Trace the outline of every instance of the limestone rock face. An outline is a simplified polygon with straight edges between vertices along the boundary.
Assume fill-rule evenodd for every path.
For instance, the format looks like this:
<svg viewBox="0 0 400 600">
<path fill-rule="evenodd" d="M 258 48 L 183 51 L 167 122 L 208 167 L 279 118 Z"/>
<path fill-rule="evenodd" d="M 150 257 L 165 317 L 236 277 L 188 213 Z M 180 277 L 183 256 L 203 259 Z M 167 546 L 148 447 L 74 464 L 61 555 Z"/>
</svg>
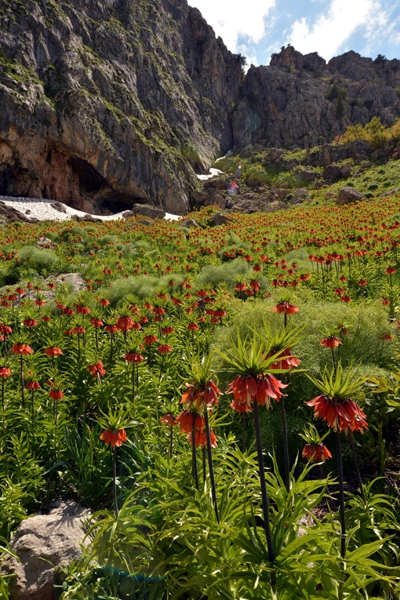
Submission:
<svg viewBox="0 0 400 600">
<path fill-rule="evenodd" d="M 233 148 L 249 158 L 269 147 L 264 161 L 290 170 L 299 165 L 295 157 L 285 162 L 282 149 L 323 147 L 318 153 L 310 150 L 308 166 L 327 166 L 351 158 L 359 162 L 372 156 L 370 144 L 361 141 L 339 148 L 331 142 L 351 124 L 366 124 L 375 115 L 389 126 L 399 117 L 400 61 L 364 58 L 352 51 L 326 61 L 315 53 L 303 55 L 290 46 L 273 56 L 269 66 L 251 67 L 243 77 L 241 56 L 230 53 L 196 8 L 192 8 L 183 0 L 0 0 L 0 195 L 46 198 L 65 203 L 88 214 L 108 214 L 130 210 L 134 204 L 148 204 L 174 214 L 184 215 L 192 205 L 210 202 L 222 208 L 223 197 L 196 199 L 197 181 L 195 173 L 205 173 L 215 158 Z M 312 181 L 316 174 L 304 169 L 303 181 Z"/>
<path fill-rule="evenodd" d="M 82 524 L 82 519 L 87 511 L 72 501 L 59 501 L 50 505 L 50 514 L 39 514 L 22 521 L 11 543 L 12 550 L 20 558 L 19 562 L 11 558 L 7 558 L 2 568 L 7 572 L 15 575 L 10 582 L 10 600 L 53 600 L 56 596 L 54 585 L 55 581 L 55 572 L 53 566 L 66 565 L 81 555 L 81 546 L 84 536 Z"/>
<path fill-rule="evenodd" d="M 250 67 L 241 90 L 233 118 L 233 131 L 236 148 L 259 144 L 283 148 L 311 148 L 331 141 L 350 125 L 359 123 L 364 125 L 374 116 L 380 117 L 384 124 L 391 125 L 400 115 L 399 97 L 396 91 L 400 84 L 400 60 L 375 60 L 364 58 L 352 51 L 331 59 L 328 63 L 315 53 L 303 55 L 290 46 L 273 56 L 269 66 Z"/>
<path fill-rule="evenodd" d="M 194 171 L 209 167 L 214 157 L 234 145 L 229 116 L 237 96 L 242 77 L 240 56 L 231 54 L 196 9 L 191 9 L 185 0 L 64 0 L 27 0 L 22 3 L 0 0 L 0 194 L 54 199 L 89 213 L 105 213 L 129 210 L 134 202 L 149 203 L 176 214 L 185 214 L 196 182 Z"/>
</svg>

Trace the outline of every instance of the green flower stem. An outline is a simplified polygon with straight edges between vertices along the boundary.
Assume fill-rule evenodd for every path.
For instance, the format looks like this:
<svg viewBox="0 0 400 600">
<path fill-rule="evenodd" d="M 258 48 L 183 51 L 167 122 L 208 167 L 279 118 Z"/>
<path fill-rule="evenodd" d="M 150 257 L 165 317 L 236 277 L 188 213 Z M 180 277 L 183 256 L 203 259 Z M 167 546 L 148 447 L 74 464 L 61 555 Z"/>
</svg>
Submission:
<svg viewBox="0 0 400 600">
<path fill-rule="evenodd" d="M 23 356 L 21 353 L 20 358 L 20 374 L 21 392 L 22 404 L 23 408 L 25 405 L 24 388 L 24 384 L 23 365 Z"/>
<path fill-rule="evenodd" d="M 5 381 L 3 377 L 2 379 L 2 416 L 3 428 L 5 425 Z"/>
<path fill-rule="evenodd" d="M 352 452 L 354 466 L 355 468 L 359 486 L 361 495 L 363 500 L 364 504 L 366 504 L 366 500 L 364 490 L 363 484 L 360 471 L 359 468 L 356 451 L 353 433 L 350 429 L 348 433 Z"/>
<path fill-rule="evenodd" d="M 220 523 L 219 516 L 217 500 L 215 480 L 214 473 L 212 455 L 211 439 L 207 407 L 205 406 L 204 410 L 205 426 L 206 430 L 207 448 L 208 459 L 210 479 L 211 484 L 212 496 L 213 501 L 216 515 L 217 522 Z"/>
<path fill-rule="evenodd" d="M 269 519 L 269 501 L 265 477 L 263 453 L 262 445 L 258 403 L 255 400 L 254 405 L 254 422 L 255 428 L 257 449 L 260 481 L 262 498 L 262 502 L 264 523 L 264 529 L 265 531 L 268 549 L 268 557 L 270 562 L 273 563 L 275 559 Z"/>
<path fill-rule="evenodd" d="M 346 554 L 346 531 L 345 518 L 344 495 L 344 490 L 343 469 L 342 458 L 341 445 L 340 432 L 339 430 L 336 432 L 337 450 L 338 473 L 339 479 L 339 495 L 340 513 L 341 535 L 341 542 L 340 546 L 341 550 L 341 556 L 344 561 Z"/>
<path fill-rule="evenodd" d="M 118 517 L 119 510 L 118 509 L 117 495 L 116 474 L 117 457 L 116 452 L 116 446 L 114 446 L 113 449 L 113 490 L 114 504 L 116 517 Z"/>
<path fill-rule="evenodd" d="M 246 450 L 246 414 L 244 411 L 242 414 L 242 452 L 244 453 Z"/>
<path fill-rule="evenodd" d="M 282 420 L 283 445 L 284 455 L 285 479 L 284 479 L 287 492 L 289 492 L 290 488 L 289 474 L 290 470 L 289 451 L 288 441 L 287 428 L 284 400 L 283 396 L 280 399 L 281 414 Z"/>
<path fill-rule="evenodd" d="M 170 429 L 170 435 L 169 452 L 169 458 L 172 459 L 173 449 L 173 427 L 171 424 Z"/>
<path fill-rule="evenodd" d="M 33 426 L 35 421 L 34 404 L 34 390 L 32 387 L 31 392 L 31 412 L 32 424 Z"/>
<path fill-rule="evenodd" d="M 198 472 L 197 465 L 196 447 L 195 440 L 195 427 L 196 413 L 193 412 L 192 419 L 192 470 L 196 489 L 198 490 L 199 488 Z"/>
<path fill-rule="evenodd" d="M 132 402 L 134 402 L 135 398 L 135 364 L 132 360 L 132 371 L 131 375 L 132 391 Z"/>
<path fill-rule="evenodd" d="M 331 348 L 332 358 L 334 373 L 336 376 L 336 364 L 334 352 L 334 348 Z"/>
</svg>

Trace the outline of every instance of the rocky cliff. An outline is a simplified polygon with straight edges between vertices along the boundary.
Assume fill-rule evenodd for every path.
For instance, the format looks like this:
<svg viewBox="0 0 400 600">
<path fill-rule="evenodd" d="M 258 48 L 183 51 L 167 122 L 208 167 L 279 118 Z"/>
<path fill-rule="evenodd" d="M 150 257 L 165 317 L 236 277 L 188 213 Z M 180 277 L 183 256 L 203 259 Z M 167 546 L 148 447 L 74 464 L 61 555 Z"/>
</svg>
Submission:
<svg viewBox="0 0 400 600">
<path fill-rule="evenodd" d="M 316 53 L 303 55 L 290 46 L 273 55 L 269 66 L 251 67 L 247 74 L 237 102 L 237 107 L 233 117 L 233 131 L 236 149 L 240 149 L 248 145 L 260 144 L 264 146 L 283 148 L 308 148 L 330 142 L 350 125 L 359 123 L 363 125 L 370 121 L 373 116 L 379 116 L 385 125 L 392 125 L 400 115 L 400 60 L 390 60 L 380 57 L 376 59 L 364 58 L 352 51 L 331 59 L 328 63 Z"/>
<path fill-rule="evenodd" d="M 185 214 L 196 182 L 194 170 L 209 166 L 215 156 L 233 145 L 230 116 L 242 78 L 241 57 L 230 53 L 196 9 L 192 9 L 183 0 L 0 0 L 0 194 L 52 198 L 90 212 L 121 211 L 136 202 L 149 202 L 179 214 Z"/>
<path fill-rule="evenodd" d="M 375 115 L 389 126 L 399 115 L 400 61 L 380 58 L 373 61 L 351 51 L 327 62 L 315 53 L 304 56 L 289 46 L 273 56 L 269 66 L 253 67 L 243 77 L 241 56 L 230 53 L 196 9 L 190 8 L 185 0 L 0 0 L 0 195 L 48 198 L 65 202 L 78 209 L 98 213 L 115 212 L 131 208 L 134 203 L 149 203 L 178 214 L 185 214 L 193 197 L 197 182 L 195 172 L 209 167 L 215 157 L 233 147 L 237 150 L 255 144 L 280 148 L 311 147 L 330 141 L 350 124 L 366 123 Z"/>
</svg>

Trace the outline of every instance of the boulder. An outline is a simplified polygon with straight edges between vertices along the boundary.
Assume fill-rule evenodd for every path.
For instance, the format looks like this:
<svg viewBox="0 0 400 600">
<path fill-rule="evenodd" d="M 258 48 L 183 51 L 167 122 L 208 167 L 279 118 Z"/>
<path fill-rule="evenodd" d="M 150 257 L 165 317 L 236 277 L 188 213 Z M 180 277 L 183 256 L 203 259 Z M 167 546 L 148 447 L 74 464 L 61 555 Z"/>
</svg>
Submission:
<svg viewBox="0 0 400 600">
<path fill-rule="evenodd" d="M 19 560 L 9 557 L 4 560 L 2 571 L 8 574 L 13 574 L 9 586 L 10 600 L 53 600 L 57 597 L 55 586 L 56 576 L 55 569 L 60 566 L 66 566 L 72 561 L 80 558 L 82 553 L 81 548 L 85 534 L 82 520 L 89 515 L 88 510 L 72 501 L 57 501 L 49 505 L 49 509 L 25 520 L 20 524 L 11 542 L 11 549 L 18 556 Z"/>
<path fill-rule="evenodd" d="M 342 205 L 357 202 L 365 199 L 365 195 L 360 192 L 349 186 L 345 186 L 340 189 L 336 201 L 336 205 Z"/>
<path fill-rule="evenodd" d="M 192 219 L 186 219 L 188 220 L 181 221 L 180 224 L 181 227 L 190 228 L 197 228 L 201 226 L 194 220 Z"/>
<path fill-rule="evenodd" d="M 48 238 L 44 237 L 40 237 L 36 243 L 37 248 L 38 247 L 45 248 L 52 248 L 56 247 L 56 246 L 52 240 Z"/>
<path fill-rule="evenodd" d="M 301 181 L 308 182 L 312 182 L 316 180 L 319 176 L 320 175 L 316 172 L 312 170 L 308 169 L 304 169 L 296 172 L 297 179 Z"/>
<path fill-rule="evenodd" d="M 228 181 L 224 179 L 214 179 L 208 181 L 204 183 L 203 188 L 205 190 L 216 189 L 222 191 L 222 190 L 226 190 L 228 185 L 232 181 Z"/>
<path fill-rule="evenodd" d="M 17 222 L 31 222 L 34 221 L 21 212 L 2 201 L 0 201 L 0 216 L 4 221 L 8 223 Z"/>
<path fill-rule="evenodd" d="M 342 177 L 342 170 L 340 166 L 336 164 L 329 164 L 325 169 L 323 174 L 323 178 L 327 181 L 331 182 L 335 182 L 341 179 Z"/>
<path fill-rule="evenodd" d="M 304 188 L 299 188 L 294 190 L 294 196 L 297 198 L 303 198 L 307 196 L 308 194 L 308 190 Z"/>
<path fill-rule="evenodd" d="M 166 212 L 161 208 L 145 204 L 134 204 L 132 208 L 133 215 L 141 215 L 147 217 L 151 219 L 162 219 L 166 217 Z"/>
<path fill-rule="evenodd" d="M 95 223 L 102 222 L 102 220 L 94 217 L 95 216 L 88 214 L 86 214 L 82 216 L 78 215 L 73 215 L 72 214 L 71 219 L 77 222 L 90 222 Z"/>
<path fill-rule="evenodd" d="M 371 146 L 368 142 L 361 140 L 355 140 L 350 144 L 349 153 L 351 158 L 358 162 L 368 158 L 371 154 L 372 148 L 371 150 Z"/>
<path fill-rule="evenodd" d="M 228 216 L 222 213 L 217 213 L 213 215 L 212 215 L 208 222 L 209 227 L 210 226 L 220 226 L 228 224 L 231 220 Z"/>
<path fill-rule="evenodd" d="M 352 172 L 352 169 L 350 165 L 344 165 L 341 169 L 341 178 L 346 179 L 351 176 Z"/>
<path fill-rule="evenodd" d="M 200 190 L 194 194 L 194 198 L 195 204 L 201 206 L 205 206 L 209 198 L 209 196 L 208 192 L 204 190 Z M 125 217 L 125 212 L 124 215 Z"/>
<path fill-rule="evenodd" d="M 60 212 L 65 214 L 66 213 L 66 209 L 65 205 L 60 202 L 55 202 L 50 204 L 50 206 L 54 209 Z"/>
<path fill-rule="evenodd" d="M 268 205 L 262 207 L 262 212 L 272 213 L 275 212 L 279 210 L 285 210 L 289 208 L 289 205 L 284 202 L 280 201 L 275 201 L 273 202 L 272 202 Z"/>
<path fill-rule="evenodd" d="M 221 209 L 224 209 L 226 206 L 226 200 L 219 194 L 214 194 L 216 195 L 212 196 L 210 203 L 207 205 L 212 206 L 216 206 Z"/>
<path fill-rule="evenodd" d="M 335 198 L 336 195 L 335 192 L 330 191 L 325 194 L 325 199 L 330 199 Z"/>
</svg>

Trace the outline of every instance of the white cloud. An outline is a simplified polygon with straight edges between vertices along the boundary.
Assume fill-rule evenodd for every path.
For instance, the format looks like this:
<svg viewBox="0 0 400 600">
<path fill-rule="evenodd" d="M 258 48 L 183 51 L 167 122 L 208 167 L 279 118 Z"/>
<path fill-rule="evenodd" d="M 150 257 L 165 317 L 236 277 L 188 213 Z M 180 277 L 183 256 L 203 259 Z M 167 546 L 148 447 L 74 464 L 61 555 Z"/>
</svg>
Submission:
<svg viewBox="0 0 400 600">
<path fill-rule="evenodd" d="M 316 51 L 326 59 L 332 58 L 351 35 L 361 28 L 366 28 L 367 36 L 373 31 L 375 26 L 382 27 L 383 23 L 387 21 L 387 16 L 378 1 L 372 0 L 332 0 L 328 13 L 320 15 L 313 24 L 309 25 L 308 20 L 304 17 L 294 23 L 288 40 L 297 50 L 303 53 L 307 53 Z"/>
<path fill-rule="evenodd" d="M 190 5 L 199 9 L 206 20 L 213 28 L 217 36 L 221 37 L 228 48 L 233 52 L 238 52 L 238 38 L 243 37 L 254 43 L 258 43 L 265 35 L 265 24 L 264 19 L 275 5 L 275 0 L 245 0 L 245 2 L 237 0 L 189 0 Z"/>
</svg>

